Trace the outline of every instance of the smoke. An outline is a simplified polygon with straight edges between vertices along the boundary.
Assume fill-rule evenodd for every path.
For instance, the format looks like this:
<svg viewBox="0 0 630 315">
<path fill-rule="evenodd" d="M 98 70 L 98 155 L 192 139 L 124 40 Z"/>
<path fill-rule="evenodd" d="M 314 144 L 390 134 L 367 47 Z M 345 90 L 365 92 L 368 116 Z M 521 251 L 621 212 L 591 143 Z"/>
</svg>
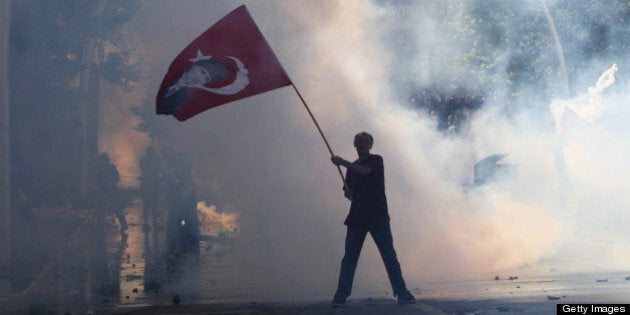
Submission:
<svg viewBox="0 0 630 315">
<path fill-rule="evenodd" d="M 197 204 L 199 220 L 201 224 L 200 233 L 204 235 L 214 236 L 218 236 L 222 234 L 233 234 L 237 233 L 239 228 L 238 221 L 239 216 L 237 212 L 232 212 L 228 213 L 224 212 L 217 212 L 217 207 L 214 205 L 208 205 L 206 202 L 202 201 Z"/>
<path fill-rule="evenodd" d="M 562 272 L 627 268 L 627 256 L 619 253 L 629 235 L 621 228 L 629 219 L 623 211 L 629 203 L 623 194 L 627 187 L 628 154 L 621 135 L 627 131 L 622 117 L 627 117 L 627 94 L 607 95 L 608 90 L 601 90 L 602 118 L 563 150 L 572 185 L 565 196 L 560 186 L 554 153 L 557 148 L 555 131 L 539 128 L 550 113 L 521 111 L 510 121 L 498 114 L 502 105 L 491 100 L 472 117 L 470 134 L 466 137 L 444 137 L 432 119 L 401 104 L 396 82 L 448 82 L 447 72 L 440 69 L 454 65 L 454 56 L 467 49 L 450 37 L 446 8 L 427 1 L 408 6 L 404 11 L 415 19 L 402 20 L 399 5 L 378 5 L 370 1 L 350 0 L 346 1 L 303 1 L 247 2 L 249 10 L 294 83 L 309 104 L 336 154 L 351 160 L 355 155 L 352 145 L 353 134 L 366 130 L 375 136 L 374 152 L 384 156 L 388 199 L 395 246 L 409 287 L 419 286 L 428 279 L 487 277 L 501 272 L 546 273 L 552 267 Z M 221 209 L 238 209 L 239 233 L 234 258 L 234 286 L 257 287 L 262 295 L 269 287 L 282 294 L 312 290 L 326 294 L 334 292 L 343 248 L 345 228 L 342 224 L 349 207 L 341 192 L 342 183 L 312 122 L 292 89 L 284 88 L 218 107 L 180 124 L 170 117 L 160 117 L 166 134 L 160 145 L 189 154 L 199 198 Z M 139 48 L 140 59 L 152 81 L 146 83 L 149 99 L 173 57 L 202 31 L 238 5 L 228 1 L 188 1 L 184 5 L 167 2 L 154 2 L 129 25 Z M 474 163 L 489 154 L 508 153 L 507 162 L 518 167 L 518 176 L 468 192 L 463 185 L 472 181 Z M 357 271 L 355 288 L 388 288 L 387 277 L 373 242 L 367 240 Z M 619 58 L 585 79 L 595 83 L 599 75 L 615 62 L 624 67 Z M 401 29 L 419 46 L 405 50 Z M 505 86 L 482 87 L 500 92 Z M 532 88 L 531 101 L 539 99 Z M 445 53 L 429 54 L 432 48 Z"/>
<path fill-rule="evenodd" d="M 99 152 L 103 152 L 107 153 L 111 161 L 116 167 L 120 175 L 119 184 L 120 187 L 138 187 L 140 174 L 139 163 L 141 157 L 148 146 L 149 140 L 147 134 L 139 131 L 136 129 L 140 121 L 139 117 L 135 116 L 131 114 L 131 108 L 140 103 L 145 92 L 141 86 L 131 92 L 127 92 L 120 88 L 107 83 L 102 83 L 101 92 L 110 97 L 104 97 L 99 110 L 99 116 L 103 118 L 99 120 Z"/>
</svg>

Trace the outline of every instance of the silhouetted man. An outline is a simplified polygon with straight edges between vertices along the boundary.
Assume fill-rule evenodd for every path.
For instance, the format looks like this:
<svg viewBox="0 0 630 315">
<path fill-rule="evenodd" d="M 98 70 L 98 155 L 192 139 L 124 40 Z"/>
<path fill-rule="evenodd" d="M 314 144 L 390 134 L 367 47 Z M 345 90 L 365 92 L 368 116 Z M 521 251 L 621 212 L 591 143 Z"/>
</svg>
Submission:
<svg viewBox="0 0 630 315">
<path fill-rule="evenodd" d="M 347 227 L 347 231 L 345 243 L 345 254 L 342 260 L 338 286 L 332 304 L 336 307 L 345 305 L 346 299 L 350 296 L 355 272 L 359 256 L 366 236 L 369 232 L 378 248 L 386 268 L 394 296 L 398 298 L 398 304 L 405 304 L 415 303 L 415 298 L 407 289 L 393 245 L 393 240 L 391 232 L 386 198 L 385 193 L 383 160 L 381 156 L 370 153 L 373 143 L 373 137 L 365 131 L 355 135 L 354 143 L 358 156 L 356 161 L 350 162 L 338 156 L 333 156 L 331 160 L 333 164 L 347 167 L 346 178 L 347 185 L 344 189 L 344 195 L 351 200 L 350 211 L 344 223 Z"/>
<path fill-rule="evenodd" d="M 111 163 L 108 155 L 104 153 L 98 154 L 97 163 L 97 169 L 96 173 L 99 190 L 99 199 L 100 217 L 104 218 L 106 212 L 113 212 L 118 219 L 120 224 L 120 233 L 124 233 L 128 228 L 123 209 L 120 193 L 117 186 L 119 179 L 119 174 L 115 166 Z"/>
<path fill-rule="evenodd" d="M 152 145 L 147 148 L 145 156 L 140 161 L 141 176 L 140 191 L 143 201 L 143 214 L 145 226 L 145 232 L 149 230 L 150 225 L 149 223 L 150 217 L 152 217 L 154 225 L 159 207 L 159 204 L 162 186 L 162 171 L 160 161 L 157 152 L 153 145 Z"/>
<path fill-rule="evenodd" d="M 169 268 L 169 279 L 172 280 L 181 275 L 181 272 L 190 271 L 188 266 L 195 266 L 199 260 L 199 249 L 200 235 L 199 228 L 200 224 L 197 212 L 197 198 L 195 185 L 191 177 L 191 167 L 186 157 L 180 153 L 172 156 L 170 161 L 172 170 L 167 185 L 169 204 L 166 227 L 166 243 L 169 260 L 167 268 Z"/>
</svg>

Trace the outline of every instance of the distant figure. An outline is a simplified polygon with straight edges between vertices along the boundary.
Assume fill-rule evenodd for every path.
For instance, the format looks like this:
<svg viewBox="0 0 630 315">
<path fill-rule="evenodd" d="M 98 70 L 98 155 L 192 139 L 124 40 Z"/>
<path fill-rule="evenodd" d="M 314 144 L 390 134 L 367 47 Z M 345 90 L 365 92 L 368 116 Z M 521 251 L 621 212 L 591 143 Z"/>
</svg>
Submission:
<svg viewBox="0 0 630 315">
<path fill-rule="evenodd" d="M 556 132 L 556 142 L 553 154 L 558 175 L 558 183 L 560 194 L 564 197 L 569 188 L 570 182 L 569 166 L 565 157 L 565 147 L 574 139 L 579 139 L 584 136 L 583 132 L 590 129 L 597 120 L 601 118 L 603 106 L 602 101 L 602 95 L 605 89 L 613 85 L 616 81 L 615 75 L 618 70 L 618 66 L 614 63 L 612 67 L 602 73 L 598 79 L 595 85 L 588 88 L 588 92 L 577 96 L 569 100 L 555 101 L 550 104 L 550 109 L 555 122 Z"/>
<path fill-rule="evenodd" d="M 127 230 L 128 226 L 124 214 L 120 194 L 118 188 L 119 174 L 115 166 L 111 163 L 107 154 L 103 153 L 97 157 L 96 173 L 98 186 L 100 218 L 103 219 L 106 213 L 111 212 L 118 218 L 120 226 L 120 234 Z"/>
<path fill-rule="evenodd" d="M 172 267 L 176 267 L 179 261 L 191 256 L 194 258 L 199 256 L 199 228 L 200 224 L 197 212 L 197 206 L 196 191 L 191 176 L 191 170 L 188 162 L 183 158 L 176 158 L 176 161 L 171 161 L 174 168 L 166 187 L 169 199 L 169 207 L 167 219 L 167 250 L 169 255 L 174 259 Z"/>
<path fill-rule="evenodd" d="M 148 147 L 144 157 L 140 160 L 141 177 L 140 188 L 140 192 L 143 202 L 143 213 L 146 232 L 149 226 L 149 218 L 153 216 L 154 224 L 158 209 L 160 197 L 160 193 L 162 186 L 162 171 L 158 155 L 153 145 Z"/>
<path fill-rule="evenodd" d="M 415 298 L 407 289 L 393 245 L 393 240 L 390 227 L 387 203 L 385 193 L 383 160 L 381 156 L 370 153 L 373 143 L 373 137 L 364 131 L 355 135 L 354 146 L 358 154 L 358 160 L 350 162 L 338 156 L 334 156 L 330 159 L 334 165 L 340 165 L 347 168 L 346 177 L 347 185 L 344 189 L 344 196 L 351 200 L 350 211 L 344 223 L 347 227 L 347 231 L 345 243 L 345 254 L 341 262 L 341 267 L 338 285 L 332 304 L 335 307 L 343 306 L 351 293 L 354 275 L 361 250 L 366 236 L 369 231 L 378 248 L 386 268 L 394 296 L 398 298 L 398 304 L 408 304 L 415 303 Z"/>
</svg>

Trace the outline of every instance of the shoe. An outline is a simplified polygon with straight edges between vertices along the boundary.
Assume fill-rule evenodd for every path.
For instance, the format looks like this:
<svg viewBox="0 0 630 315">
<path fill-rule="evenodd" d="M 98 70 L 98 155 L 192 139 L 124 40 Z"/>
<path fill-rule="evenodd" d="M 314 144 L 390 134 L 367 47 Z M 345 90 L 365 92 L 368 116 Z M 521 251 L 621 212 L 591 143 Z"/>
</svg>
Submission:
<svg viewBox="0 0 630 315">
<path fill-rule="evenodd" d="M 397 299 L 399 305 L 409 304 L 413 304 L 416 302 L 415 298 L 408 290 L 404 290 L 404 291 L 399 293 Z"/>
<path fill-rule="evenodd" d="M 332 303 L 332 307 L 342 307 L 346 305 L 346 300 L 348 299 L 344 296 L 337 293 L 336 293 L 333 299 Z"/>
</svg>

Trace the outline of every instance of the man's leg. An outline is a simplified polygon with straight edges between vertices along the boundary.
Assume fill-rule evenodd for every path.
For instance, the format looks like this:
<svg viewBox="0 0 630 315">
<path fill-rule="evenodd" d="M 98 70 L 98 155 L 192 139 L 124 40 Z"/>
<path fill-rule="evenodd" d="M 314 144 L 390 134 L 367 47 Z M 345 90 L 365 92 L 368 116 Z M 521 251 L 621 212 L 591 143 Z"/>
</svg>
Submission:
<svg viewBox="0 0 630 315">
<path fill-rule="evenodd" d="M 371 228 L 370 232 L 376 244 L 385 265 L 392 288 L 394 296 L 408 293 L 402 274 L 399 262 L 398 262 L 395 250 L 393 246 L 393 239 L 389 223 L 377 227 Z"/>
<path fill-rule="evenodd" d="M 345 254 L 342 260 L 337 291 L 333 303 L 338 302 L 343 303 L 348 296 L 350 296 L 352 288 L 353 280 L 357 264 L 364 241 L 367 234 L 367 230 L 363 228 L 352 227 L 348 227 L 345 242 Z"/>
</svg>

